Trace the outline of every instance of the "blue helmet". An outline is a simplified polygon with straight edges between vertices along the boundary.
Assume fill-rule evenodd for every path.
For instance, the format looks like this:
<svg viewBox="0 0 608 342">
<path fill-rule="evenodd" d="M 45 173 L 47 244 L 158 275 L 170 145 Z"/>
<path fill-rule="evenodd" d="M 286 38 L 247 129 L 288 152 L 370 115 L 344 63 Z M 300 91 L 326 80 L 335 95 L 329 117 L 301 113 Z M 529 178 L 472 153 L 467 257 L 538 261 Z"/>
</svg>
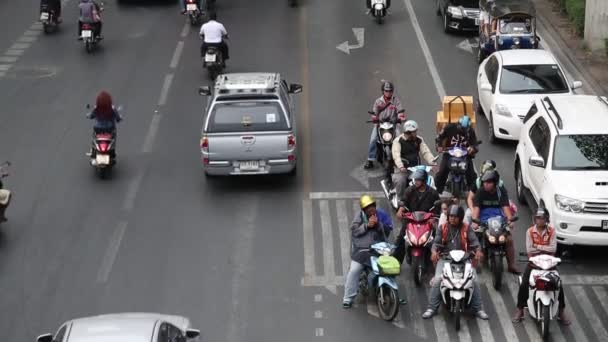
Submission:
<svg viewBox="0 0 608 342">
<path fill-rule="evenodd" d="M 470 118 L 466 115 L 465 115 L 461 117 L 458 122 L 459 125 L 464 128 L 469 128 L 470 124 Z"/>
</svg>

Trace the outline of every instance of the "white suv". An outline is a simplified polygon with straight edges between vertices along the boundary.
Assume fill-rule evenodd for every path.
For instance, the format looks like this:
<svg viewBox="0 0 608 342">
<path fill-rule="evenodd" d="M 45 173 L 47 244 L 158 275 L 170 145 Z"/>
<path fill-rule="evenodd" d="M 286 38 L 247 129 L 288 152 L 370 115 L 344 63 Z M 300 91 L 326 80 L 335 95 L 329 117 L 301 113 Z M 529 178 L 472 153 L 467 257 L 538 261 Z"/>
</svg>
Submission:
<svg viewBox="0 0 608 342">
<path fill-rule="evenodd" d="M 564 245 L 608 245 L 608 98 L 586 95 L 561 96 L 549 96 L 536 100 L 524 118 L 524 123 L 515 156 L 515 175 L 517 186 L 517 197 L 521 203 L 526 203 L 527 198 L 548 209 L 551 223 L 556 229 L 558 243 Z"/>
</svg>

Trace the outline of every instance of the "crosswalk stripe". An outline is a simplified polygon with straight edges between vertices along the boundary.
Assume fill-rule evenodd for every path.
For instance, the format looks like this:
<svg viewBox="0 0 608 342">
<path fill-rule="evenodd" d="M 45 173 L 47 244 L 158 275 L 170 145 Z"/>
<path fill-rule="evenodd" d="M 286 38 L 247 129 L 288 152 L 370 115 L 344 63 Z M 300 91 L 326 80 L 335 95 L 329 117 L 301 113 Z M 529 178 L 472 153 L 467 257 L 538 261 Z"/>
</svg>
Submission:
<svg viewBox="0 0 608 342">
<path fill-rule="evenodd" d="M 311 200 L 318 199 L 330 200 L 337 199 L 357 199 L 366 194 L 376 198 L 384 197 L 384 192 L 374 191 L 369 192 L 312 192 L 308 195 Z"/>
<path fill-rule="evenodd" d="M 461 319 L 461 323 L 460 329 L 458 332 L 459 340 L 462 342 L 467 342 L 472 341 L 468 325 L 468 320 L 463 316 L 459 319 Z"/>
<path fill-rule="evenodd" d="M 303 200 L 303 233 L 304 255 L 304 263 L 305 279 L 309 279 L 316 276 L 316 269 L 314 257 L 315 257 L 314 241 L 313 224 L 312 200 Z"/>
<path fill-rule="evenodd" d="M 534 320 L 530 316 L 529 318 L 528 312 L 525 312 L 526 317 L 521 324 L 523 324 L 524 329 L 528 336 L 530 340 L 535 341 L 540 341 L 541 337 L 535 324 Z M 508 279 L 503 279 L 504 283 L 508 286 L 508 292 L 509 292 L 514 302 L 517 303 L 517 299 L 519 288 L 517 283 Z M 553 336 L 555 342 L 562 342 L 555 339 L 555 336 Z"/>
<path fill-rule="evenodd" d="M 403 272 L 403 266 L 402 268 L 401 279 L 404 284 L 404 289 L 400 291 L 400 296 L 407 297 L 408 303 L 406 307 L 407 313 L 402 314 L 408 316 L 413 325 L 413 329 L 416 336 L 426 339 L 427 337 L 426 329 L 420 314 L 426 310 L 423 305 L 421 296 L 417 296 L 417 289 L 412 278 Z"/>
<path fill-rule="evenodd" d="M 575 341 L 580 342 L 587 342 L 588 340 L 581 326 L 576 317 L 576 315 L 572 314 L 569 318 L 571 321 L 570 330 L 574 336 L 575 337 Z M 567 295 L 565 295 L 566 307 L 569 308 L 572 313 L 574 313 L 574 312 L 571 305 L 571 301 L 569 300 Z M 553 335 L 553 332 L 557 329 L 550 330 Z"/>
<path fill-rule="evenodd" d="M 604 286 L 608 285 L 608 276 L 586 275 L 559 275 L 563 285 L 604 285 Z"/>
<path fill-rule="evenodd" d="M 328 200 L 319 200 L 319 206 L 321 218 L 322 238 L 323 251 L 324 269 L 324 275 L 325 279 L 330 280 L 335 279 L 334 253 L 333 242 L 333 236 L 331 220 L 331 216 L 329 208 Z M 330 287 L 335 284 L 328 284 Z"/>
<path fill-rule="evenodd" d="M 447 313 L 443 315 L 436 315 L 432 318 L 434 327 L 435 327 L 435 332 L 437 337 L 437 341 L 449 341 L 450 339 L 447 329 L 446 318 L 443 316 L 447 316 L 448 313 Z"/>
<path fill-rule="evenodd" d="M 608 314 L 608 293 L 604 287 L 598 286 L 593 286 L 592 289 L 597 297 L 600 304 L 606 314 Z"/>
<path fill-rule="evenodd" d="M 351 243 L 350 242 L 350 231 L 348 221 L 348 217 L 346 209 L 346 204 L 345 200 L 336 200 L 336 208 L 340 241 L 343 271 L 342 274 L 346 276 L 350 262 Z"/>
<path fill-rule="evenodd" d="M 575 296 L 577 301 L 583 310 L 588 322 L 590 323 L 596 336 L 597 336 L 599 341 L 608 341 L 608 333 L 604 327 L 604 323 L 601 321 L 594 308 L 594 305 L 591 303 L 582 286 L 572 286 L 571 289 Z"/>
<path fill-rule="evenodd" d="M 494 342 L 494 332 L 492 332 L 489 322 L 485 320 L 477 319 L 477 323 L 479 328 L 481 337 L 484 342 Z"/>
<path fill-rule="evenodd" d="M 511 322 L 510 315 L 500 293 L 497 292 L 491 284 L 491 280 L 488 279 L 488 271 L 483 272 L 480 280 L 485 280 L 480 282 L 480 286 L 485 286 L 488 291 L 490 296 L 489 296 L 499 317 L 498 318 L 505 335 L 506 340 L 509 342 L 515 342 L 519 341 L 519 340 Z"/>
</svg>

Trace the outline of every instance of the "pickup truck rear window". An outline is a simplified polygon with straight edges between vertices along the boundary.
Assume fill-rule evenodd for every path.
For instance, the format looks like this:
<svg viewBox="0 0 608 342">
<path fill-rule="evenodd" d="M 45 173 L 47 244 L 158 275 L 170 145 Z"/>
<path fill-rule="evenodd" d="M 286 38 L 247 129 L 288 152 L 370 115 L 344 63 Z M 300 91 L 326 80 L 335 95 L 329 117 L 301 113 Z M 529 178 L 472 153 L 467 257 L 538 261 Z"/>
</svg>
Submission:
<svg viewBox="0 0 608 342">
<path fill-rule="evenodd" d="M 245 102 L 217 103 L 211 109 L 207 131 L 211 133 L 241 132 L 264 131 L 273 131 L 288 130 L 289 126 L 286 121 L 284 113 L 279 103 L 275 101 L 243 101 Z"/>
</svg>

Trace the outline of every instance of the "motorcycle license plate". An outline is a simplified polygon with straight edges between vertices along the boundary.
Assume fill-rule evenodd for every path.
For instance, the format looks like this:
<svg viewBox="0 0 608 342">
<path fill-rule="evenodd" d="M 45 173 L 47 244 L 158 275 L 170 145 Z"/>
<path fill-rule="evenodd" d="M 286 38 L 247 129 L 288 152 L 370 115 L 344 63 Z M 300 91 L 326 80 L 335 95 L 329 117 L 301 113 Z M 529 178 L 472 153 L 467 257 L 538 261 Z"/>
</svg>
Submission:
<svg viewBox="0 0 608 342">
<path fill-rule="evenodd" d="M 239 165 L 240 170 L 244 171 L 257 170 L 259 169 L 259 162 L 257 161 L 241 161 Z"/>
<path fill-rule="evenodd" d="M 111 156 L 107 155 L 98 154 L 96 157 L 97 165 L 108 165 L 110 162 L 110 157 Z"/>
<path fill-rule="evenodd" d="M 197 5 L 195 4 L 187 4 L 187 11 L 196 11 L 197 9 Z"/>
<path fill-rule="evenodd" d="M 602 220 L 602 230 L 608 230 L 608 220 Z"/>
<path fill-rule="evenodd" d="M 82 37 L 85 38 L 91 38 L 92 36 L 92 31 L 90 30 L 83 30 L 82 33 Z"/>
<path fill-rule="evenodd" d="M 44 21 L 49 19 L 49 13 L 45 12 L 43 12 L 42 14 L 41 12 L 40 19 L 42 21 Z"/>
<path fill-rule="evenodd" d="M 205 62 L 215 62 L 217 57 L 215 54 L 206 54 L 205 57 Z"/>
</svg>

